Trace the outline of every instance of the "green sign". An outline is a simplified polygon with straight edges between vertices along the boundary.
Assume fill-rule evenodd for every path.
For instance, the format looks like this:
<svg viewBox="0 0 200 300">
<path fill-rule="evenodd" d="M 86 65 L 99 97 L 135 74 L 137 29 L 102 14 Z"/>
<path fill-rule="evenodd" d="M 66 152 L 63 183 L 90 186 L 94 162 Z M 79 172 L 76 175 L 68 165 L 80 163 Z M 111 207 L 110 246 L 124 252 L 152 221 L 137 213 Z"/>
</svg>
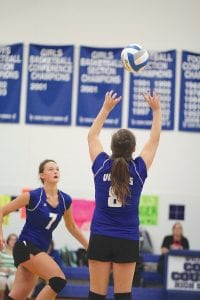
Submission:
<svg viewBox="0 0 200 300">
<path fill-rule="evenodd" d="M 143 225 L 157 225 L 158 223 L 158 207 L 159 197 L 154 195 L 142 195 L 140 199 L 139 212 L 140 224 Z"/>
</svg>

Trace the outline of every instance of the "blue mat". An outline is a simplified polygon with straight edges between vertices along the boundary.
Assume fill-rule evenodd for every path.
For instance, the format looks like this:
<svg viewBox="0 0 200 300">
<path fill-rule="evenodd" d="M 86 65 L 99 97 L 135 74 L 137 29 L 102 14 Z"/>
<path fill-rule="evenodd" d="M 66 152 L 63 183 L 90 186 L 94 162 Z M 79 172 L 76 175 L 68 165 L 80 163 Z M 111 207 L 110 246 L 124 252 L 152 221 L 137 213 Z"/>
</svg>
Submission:
<svg viewBox="0 0 200 300">
<path fill-rule="evenodd" d="M 151 300 L 149 299 L 156 300 L 164 300 L 164 293 L 163 289 L 149 288 L 134 288 L 132 293 L 133 297 L 134 300 Z M 84 285 L 68 284 L 64 289 L 59 295 L 60 298 L 68 298 L 83 299 L 87 299 L 89 289 L 89 285 Z M 109 287 L 108 292 L 106 299 L 109 300 L 113 299 L 113 287 Z"/>
</svg>

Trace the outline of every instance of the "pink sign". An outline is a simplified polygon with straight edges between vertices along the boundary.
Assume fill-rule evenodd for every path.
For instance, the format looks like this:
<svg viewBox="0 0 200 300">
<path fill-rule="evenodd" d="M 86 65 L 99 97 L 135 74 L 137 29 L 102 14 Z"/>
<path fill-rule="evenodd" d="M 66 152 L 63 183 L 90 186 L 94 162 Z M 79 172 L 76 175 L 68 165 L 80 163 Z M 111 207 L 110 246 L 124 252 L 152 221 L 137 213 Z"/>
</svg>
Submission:
<svg viewBox="0 0 200 300">
<path fill-rule="evenodd" d="M 73 199 L 72 203 L 72 207 L 74 219 L 79 228 L 80 228 L 87 231 L 89 230 L 95 206 L 95 202 L 90 200 L 77 199 Z"/>
</svg>

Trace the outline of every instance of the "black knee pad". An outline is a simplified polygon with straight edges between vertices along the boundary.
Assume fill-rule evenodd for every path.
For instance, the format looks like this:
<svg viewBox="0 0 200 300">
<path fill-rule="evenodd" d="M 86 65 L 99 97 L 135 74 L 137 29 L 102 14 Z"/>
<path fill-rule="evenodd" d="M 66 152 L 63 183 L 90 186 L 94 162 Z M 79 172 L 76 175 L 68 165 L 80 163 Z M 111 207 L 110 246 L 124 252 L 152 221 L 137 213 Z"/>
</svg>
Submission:
<svg viewBox="0 0 200 300">
<path fill-rule="evenodd" d="M 8 295 L 6 298 L 9 300 L 14 300 L 14 298 L 13 298 Z"/>
<path fill-rule="evenodd" d="M 101 295 L 93 292 L 91 291 L 89 291 L 88 300 L 104 300 L 106 296 L 105 295 Z"/>
<path fill-rule="evenodd" d="M 132 300 L 132 296 L 131 292 L 129 293 L 116 293 L 114 294 L 115 298 L 113 299 L 118 300 Z"/>
<path fill-rule="evenodd" d="M 59 277 L 53 277 L 49 279 L 49 286 L 58 294 L 65 286 L 67 282 L 66 279 Z"/>
</svg>

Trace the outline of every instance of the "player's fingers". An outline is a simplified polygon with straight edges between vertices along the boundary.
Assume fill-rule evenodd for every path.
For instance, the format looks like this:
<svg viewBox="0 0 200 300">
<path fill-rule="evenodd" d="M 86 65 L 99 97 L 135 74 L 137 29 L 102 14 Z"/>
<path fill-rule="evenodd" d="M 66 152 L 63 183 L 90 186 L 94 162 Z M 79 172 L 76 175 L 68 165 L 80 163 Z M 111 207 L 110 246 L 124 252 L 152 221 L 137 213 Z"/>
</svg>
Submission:
<svg viewBox="0 0 200 300">
<path fill-rule="evenodd" d="M 116 98 L 117 94 L 118 93 L 114 93 L 112 96 L 113 99 Z"/>
<path fill-rule="evenodd" d="M 111 98 L 114 91 L 112 89 L 109 93 L 109 97 Z"/>
<path fill-rule="evenodd" d="M 159 102 L 160 99 L 160 94 L 157 94 L 156 97 Z"/>
<path fill-rule="evenodd" d="M 118 101 L 116 102 L 119 102 L 122 98 L 122 96 L 120 96 L 114 100 Z"/>
<path fill-rule="evenodd" d="M 149 99 L 149 98 L 148 94 L 144 93 L 142 93 L 143 96 L 146 101 L 150 100 Z"/>
<path fill-rule="evenodd" d="M 108 100 L 109 98 L 109 92 L 106 92 L 105 96 L 105 100 Z"/>
</svg>

